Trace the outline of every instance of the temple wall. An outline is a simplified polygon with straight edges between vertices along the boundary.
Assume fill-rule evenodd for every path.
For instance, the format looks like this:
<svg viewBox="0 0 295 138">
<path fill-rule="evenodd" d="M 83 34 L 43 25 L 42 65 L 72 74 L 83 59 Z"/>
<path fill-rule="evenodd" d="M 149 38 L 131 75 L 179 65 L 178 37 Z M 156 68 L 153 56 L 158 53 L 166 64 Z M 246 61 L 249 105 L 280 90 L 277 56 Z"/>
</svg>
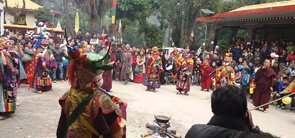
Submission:
<svg viewBox="0 0 295 138">
<path fill-rule="evenodd" d="M 26 13 L 26 20 L 27 26 L 35 26 L 36 19 L 35 18 L 33 13 Z M 5 13 L 5 16 L 6 24 L 13 24 L 14 20 L 14 17 L 11 15 L 7 13 Z"/>
</svg>

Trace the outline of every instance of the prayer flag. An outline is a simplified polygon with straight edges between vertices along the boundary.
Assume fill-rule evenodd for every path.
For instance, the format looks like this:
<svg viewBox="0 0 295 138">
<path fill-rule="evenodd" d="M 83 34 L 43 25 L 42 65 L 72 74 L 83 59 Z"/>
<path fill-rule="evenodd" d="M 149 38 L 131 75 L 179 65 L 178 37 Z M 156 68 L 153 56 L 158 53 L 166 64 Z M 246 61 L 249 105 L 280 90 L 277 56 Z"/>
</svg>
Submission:
<svg viewBox="0 0 295 138">
<path fill-rule="evenodd" d="M 75 19 L 75 32 L 77 33 L 79 30 L 79 14 L 80 13 L 76 12 Z"/>
</svg>

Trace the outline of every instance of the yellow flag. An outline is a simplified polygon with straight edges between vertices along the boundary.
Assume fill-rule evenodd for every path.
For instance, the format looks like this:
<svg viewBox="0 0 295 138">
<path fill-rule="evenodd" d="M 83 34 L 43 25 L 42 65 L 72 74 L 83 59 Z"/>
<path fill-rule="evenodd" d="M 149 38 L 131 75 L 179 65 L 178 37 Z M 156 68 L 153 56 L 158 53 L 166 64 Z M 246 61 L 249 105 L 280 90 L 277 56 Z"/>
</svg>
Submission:
<svg viewBox="0 0 295 138">
<path fill-rule="evenodd" d="M 115 22 L 115 16 L 112 16 L 112 24 L 116 23 Z"/>
<path fill-rule="evenodd" d="M 75 32 L 77 33 L 79 30 L 79 14 L 80 13 L 76 12 L 75 19 Z"/>
</svg>

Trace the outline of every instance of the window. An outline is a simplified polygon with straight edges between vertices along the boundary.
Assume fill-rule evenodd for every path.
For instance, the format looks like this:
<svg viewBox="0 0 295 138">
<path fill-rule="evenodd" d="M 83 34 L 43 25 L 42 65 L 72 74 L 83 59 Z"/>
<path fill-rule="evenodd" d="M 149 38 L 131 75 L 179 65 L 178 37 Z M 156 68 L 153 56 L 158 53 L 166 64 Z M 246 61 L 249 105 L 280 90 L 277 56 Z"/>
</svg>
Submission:
<svg viewBox="0 0 295 138">
<path fill-rule="evenodd" d="M 21 14 L 18 18 L 17 24 L 22 25 L 26 25 L 26 15 L 25 14 Z"/>
</svg>

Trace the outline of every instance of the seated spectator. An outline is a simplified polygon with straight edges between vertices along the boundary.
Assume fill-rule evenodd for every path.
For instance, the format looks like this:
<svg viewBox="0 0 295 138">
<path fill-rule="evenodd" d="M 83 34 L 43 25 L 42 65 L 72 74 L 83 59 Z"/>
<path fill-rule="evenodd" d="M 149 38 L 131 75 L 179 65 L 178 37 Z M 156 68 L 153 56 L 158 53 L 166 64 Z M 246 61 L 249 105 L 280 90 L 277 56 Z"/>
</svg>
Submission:
<svg viewBox="0 0 295 138">
<path fill-rule="evenodd" d="M 193 126 L 188 132 L 184 138 L 230 138 L 228 137 L 237 138 L 250 138 L 257 137 L 270 138 L 275 137 L 270 134 L 260 131 L 259 127 L 254 125 L 251 114 L 247 108 L 247 102 L 246 97 L 243 93 L 242 90 L 232 85 L 228 85 L 219 88 L 212 93 L 211 101 L 211 105 L 212 111 L 214 115 L 208 123 L 209 124 L 197 124 Z"/>
</svg>

